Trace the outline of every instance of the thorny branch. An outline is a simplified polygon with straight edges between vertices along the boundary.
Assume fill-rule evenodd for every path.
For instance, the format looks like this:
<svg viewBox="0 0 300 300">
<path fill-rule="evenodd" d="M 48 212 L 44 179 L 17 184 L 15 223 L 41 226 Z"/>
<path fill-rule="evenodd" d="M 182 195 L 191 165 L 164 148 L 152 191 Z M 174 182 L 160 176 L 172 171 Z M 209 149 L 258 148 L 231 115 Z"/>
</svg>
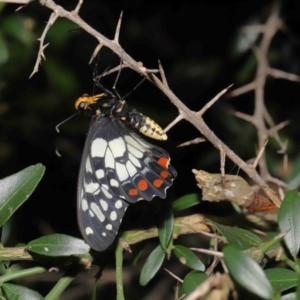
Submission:
<svg viewBox="0 0 300 300">
<path fill-rule="evenodd" d="M 124 51 L 118 42 L 121 22 L 121 17 L 116 30 L 114 39 L 110 40 L 95 30 L 77 15 L 84 0 L 79 1 L 77 6 L 74 11 L 69 12 L 51 0 L 39 0 L 39 3 L 53 11 L 40 39 L 40 48 L 36 64 L 32 75 L 38 70 L 38 66 L 44 56 L 43 51 L 47 45 L 43 45 L 46 34 L 58 17 L 66 18 L 76 24 L 97 39 L 99 43 L 94 52 L 91 60 L 96 56 L 103 46 L 109 48 L 121 58 L 124 64 L 140 74 L 159 88 L 171 101 L 177 108 L 179 112 L 178 116 L 167 129 L 175 125 L 175 123 L 183 119 L 187 120 L 195 126 L 205 137 L 209 141 L 218 149 L 222 149 L 227 157 L 229 158 L 245 172 L 257 185 L 261 187 L 269 198 L 279 207 L 282 202 L 275 192 L 267 186 L 265 179 L 270 177 L 267 170 L 264 152 L 259 162 L 260 171 L 263 177 L 259 175 L 253 166 L 246 163 L 219 139 L 209 128 L 203 120 L 202 115 L 209 106 L 220 97 L 220 93 L 208 104 L 198 112 L 193 111 L 184 105 L 168 86 L 161 64 L 159 66 L 163 79 L 162 81 L 150 70 L 145 67 L 139 62 L 136 61 Z M 263 34 L 261 45 L 254 50 L 258 61 L 258 67 L 255 80 L 246 86 L 238 89 L 232 92 L 231 96 L 237 95 L 254 89 L 255 93 L 255 111 L 253 117 L 244 116 L 258 128 L 258 140 L 259 149 L 263 149 L 265 141 L 270 133 L 274 136 L 281 148 L 285 150 L 286 144 L 281 141 L 277 132 L 278 128 L 274 125 L 272 119 L 268 114 L 264 104 L 264 86 L 268 75 L 299 81 L 298 76 L 290 74 L 270 68 L 267 61 L 267 53 L 272 39 L 282 24 L 279 14 L 279 5 L 277 1 L 272 9 L 270 16 L 265 25 L 258 28 Z M 29 4 L 30 0 L 27 1 L 22 0 L 13 2 L 15 3 Z M 267 129 L 263 120 L 266 120 L 271 129 Z M 2 2 L 12 2 L 3 0 Z M 238 116 L 243 116 L 240 112 Z"/>
<path fill-rule="evenodd" d="M 253 47 L 253 51 L 257 61 L 257 68 L 255 77 L 253 81 L 229 93 L 226 97 L 235 97 L 253 90 L 255 95 L 255 109 L 252 116 L 239 112 L 235 112 L 236 116 L 241 118 L 246 121 L 252 123 L 256 128 L 258 139 L 258 150 L 260 153 L 260 157 L 257 161 L 260 170 L 260 174 L 263 179 L 270 182 L 275 181 L 282 186 L 286 186 L 284 183 L 283 185 L 269 174 L 267 166 L 265 152 L 260 151 L 266 147 L 264 145 L 268 137 L 273 137 L 281 149 L 277 152 L 284 155 L 284 161 L 287 161 L 286 148 L 287 150 L 287 142 L 281 140 L 277 132 L 289 123 L 284 121 L 276 126 L 265 105 L 264 88 L 265 90 L 266 81 L 269 76 L 293 81 L 300 82 L 300 76 L 272 68 L 269 66 L 268 57 L 269 50 L 273 39 L 277 32 L 283 28 L 283 24 L 280 15 L 280 1 L 275 1 L 272 7 L 269 17 L 264 25 L 243 27 L 243 31 L 254 31 L 258 33 L 262 33 L 262 40 L 258 46 Z"/>
</svg>

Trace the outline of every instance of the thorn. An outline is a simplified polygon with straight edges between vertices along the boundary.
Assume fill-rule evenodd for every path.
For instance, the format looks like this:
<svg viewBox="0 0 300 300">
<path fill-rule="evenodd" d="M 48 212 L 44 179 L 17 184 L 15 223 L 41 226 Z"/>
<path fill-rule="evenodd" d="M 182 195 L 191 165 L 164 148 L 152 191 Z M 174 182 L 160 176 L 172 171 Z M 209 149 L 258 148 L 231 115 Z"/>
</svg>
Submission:
<svg viewBox="0 0 300 300">
<path fill-rule="evenodd" d="M 91 64 L 101 49 L 103 45 L 101 42 L 101 40 L 98 45 L 95 49 L 93 53 L 89 62 L 89 64 Z"/>
<path fill-rule="evenodd" d="M 119 44 L 119 36 L 121 25 L 123 15 L 123 11 L 121 11 L 119 19 L 117 25 L 114 39 L 115 43 Z"/>
</svg>

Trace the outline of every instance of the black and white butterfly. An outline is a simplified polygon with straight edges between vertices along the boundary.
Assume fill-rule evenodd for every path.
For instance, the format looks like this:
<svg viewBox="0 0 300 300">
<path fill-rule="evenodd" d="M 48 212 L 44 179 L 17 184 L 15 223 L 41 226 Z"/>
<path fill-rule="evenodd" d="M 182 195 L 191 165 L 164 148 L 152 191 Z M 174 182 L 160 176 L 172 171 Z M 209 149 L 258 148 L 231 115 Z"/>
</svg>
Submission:
<svg viewBox="0 0 300 300">
<path fill-rule="evenodd" d="M 124 99 L 118 99 L 110 92 L 106 90 L 102 93 L 94 96 L 85 94 L 75 101 L 75 109 L 87 112 L 93 117 L 86 139 L 79 172 L 77 199 L 77 207 L 79 228 L 85 240 L 94 250 L 102 251 L 112 244 L 117 234 L 125 212 L 129 204 L 142 200 L 150 200 L 155 196 L 166 198 L 166 189 L 170 187 L 177 173 L 170 163 L 170 156 L 165 150 L 146 141 L 136 131 L 148 137 L 160 140 L 166 140 L 167 136 L 158 124 L 148 117 L 129 107 Z"/>
</svg>

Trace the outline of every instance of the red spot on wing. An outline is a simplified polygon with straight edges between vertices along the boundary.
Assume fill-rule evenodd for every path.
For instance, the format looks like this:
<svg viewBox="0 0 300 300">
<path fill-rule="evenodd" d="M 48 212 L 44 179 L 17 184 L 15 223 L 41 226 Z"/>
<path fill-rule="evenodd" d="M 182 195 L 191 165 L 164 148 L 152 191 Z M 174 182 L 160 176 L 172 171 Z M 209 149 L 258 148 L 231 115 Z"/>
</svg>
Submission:
<svg viewBox="0 0 300 300">
<path fill-rule="evenodd" d="M 167 171 L 162 171 L 161 170 L 160 175 L 162 178 L 167 178 L 169 176 L 169 172 Z"/>
<path fill-rule="evenodd" d="M 130 189 L 128 192 L 129 195 L 132 196 L 137 196 L 138 195 L 138 191 L 135 189 Z"/>
<path fill-rule="evenodd" d="M 137 183 L 139 189 L 142 191 L 143 191 L 147 190 L 148 186 L 148 184 L 146 180 L 142 179 Z"/>
<path fill-rule="evenodd" d="M 157 179 L 153 181 L 153 185 L 157 188 L 160 188 L 163 183 L 164 182 L 160 179 Z"/>
<path fill-rule="evenodd" d="M 161 157 L 158 161 L 159 164 L 165 168 L 168 168 L 169 162 L 169 158 L 167 157 Z"/>
</svg>

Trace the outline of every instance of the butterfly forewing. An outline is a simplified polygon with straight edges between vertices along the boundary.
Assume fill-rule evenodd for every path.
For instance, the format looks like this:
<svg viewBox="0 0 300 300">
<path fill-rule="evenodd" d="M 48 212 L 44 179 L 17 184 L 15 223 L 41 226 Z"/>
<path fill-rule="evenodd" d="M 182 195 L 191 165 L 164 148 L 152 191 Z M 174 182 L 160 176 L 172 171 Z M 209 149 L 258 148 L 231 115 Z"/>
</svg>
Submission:
<svg viewBox="0 0 300 300">
<path fill-rule="evenodd" d="M 94 249 L 98 251 L 103 251 L 112 243 L 119 229 L 123 216 L 128 205 L 128 203 L 112 194 L 110 189 L 106 181 L 103 181 L 102 172 L 95 172 L 93 165 L 93 158 L 91 155 L 91 147 L 95 130 L 97 131 L 96 119 L 93 119 L 90 131 L 86 139 L 82 160 L 79 173 L 78 186 L 78 190 L 77 194 L 78 200 L 77 202 L 78 206 L 78 221 L 81 232 L 88 244 Z M 101 127 L 99 127 L 100 132 L 101 134 Z"/>
</svg>

